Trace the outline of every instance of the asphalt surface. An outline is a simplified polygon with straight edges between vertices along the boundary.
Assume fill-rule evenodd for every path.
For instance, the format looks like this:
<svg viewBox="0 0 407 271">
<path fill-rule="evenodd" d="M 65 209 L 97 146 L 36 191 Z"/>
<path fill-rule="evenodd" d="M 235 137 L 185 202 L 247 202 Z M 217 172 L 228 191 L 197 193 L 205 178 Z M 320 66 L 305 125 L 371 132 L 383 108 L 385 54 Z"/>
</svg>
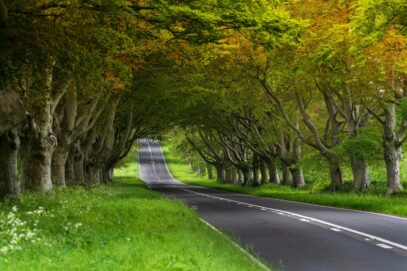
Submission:
<svg viewBox="0 0 407 271">
<path fill-rule="evenodd" d="M 170 197 L 174 197 L 183 201 L 198 212 L 201 218 L 222 232 L 231 236 L 247 249 L 260 258 L 262 262 L 276 270 L 326 271 L 330 270 L 381 271 L 407 271 L 407 219 L 398 217 L 294 202 L 246 195 L 209 189 L 183 184 L 174 179 L 168 169 L 160 146 L 156 141 L 140 140 L 139 145 L 139 158 L 141 177 L 150 188 L 161 192 Z"/>
</svg>

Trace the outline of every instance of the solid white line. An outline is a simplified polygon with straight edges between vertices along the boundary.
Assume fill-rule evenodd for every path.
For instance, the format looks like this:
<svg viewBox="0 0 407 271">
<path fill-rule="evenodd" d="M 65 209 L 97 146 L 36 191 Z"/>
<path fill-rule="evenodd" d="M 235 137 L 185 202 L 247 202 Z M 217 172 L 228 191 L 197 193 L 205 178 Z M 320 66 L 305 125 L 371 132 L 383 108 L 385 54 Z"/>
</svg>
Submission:
<svg viewBox="0 0 407 271">
<path fill-rule="evenodd" d="M 287 211 L 272 208 L 253 204 L 251 204 L 251 206 L 255 206 L 260 208 L 264 208 L 270 210 L 277 211 L 279 215 L 280 214 L 283 214 L 290 215 L 297 218 L 303 219 L 317 223 L 334 228 L 341 229 L 339 230 L 345 231 L 374 240 L 375 240 L 390 246 L 396 247 L 403 250 L 407 251 L 407 246 L 376 236 L 356 230 L 325 221 L 311 217 L 302 215 L 295 213 Z M 194 194 L 200 195 L 204 195 L 206 194 L 186 189 L 184 188 L 183 190 L 187 191 Z M 236 203 L 240 202 L 235 200 L 230 200 Z M 242 202 L 240 203 L 244 204 L 248 204 L 249 203 Z M 217 197 L 215 198 L 221 198 L 219 197 L 215 196 Z"/>
<path fill-rule="evenodd" d="M 251 254 L 230 238 L 224 234 L 208 222 L 201 218 L 199 218 L 203 223 L 226 239 L 234 246 L 237 248 L 246 255 L 260 267 L 264 269 L 265 270 L 271 271 L 271 269 L 269 268 Z"/>
<path fill-rule="evenodd" d="M 225 190 L 221 190 L 214 188 L 210 188 L 201 186 L 197 186 L 197 187 L 206 189 L 211 190 L 209 189 L 226 192 L 232 194 L 236 194 L 242 196 L 258 198 L 270 199 L 271 200 L 280 201 L 298 204 L 303 205 L 307 205 L 319 207 L 345 211 L 352 212 L 362 213 L 380 216 L 407 221 L 407 217 L 403 217 L 395 215 L 380 213 L 368 211 L 358 210 L 354 209 L 337 207 L 325 205 L 309 203 L 291 200 L 288 200 L 270 197 L 266 197 L 247 194 L 243 194 L 238 192 L 234 192 Z"/>
<path fill-rule="evenodd" d="M 374 212 L 345 208 L 329 206 L 316 204 L 302 202 L 289 200 L 273 198 L 269 197 L 260 197 L 263 198 L 268 198 L 272 200 L 281 201 L 299 204 L 302 205 L 307 205 L 320 207 L 325 208 L 340 210 L 351 212 L 365 213 L 368 214 L 382 216 L 395 219 L 406 220 L 407 222 L 407 217 L 402 217 L 394 215 L 378 213 Z M 167 164 L 160 144 L 159 143 L 159 147 L 167 170 L 172 179 L 181 184 L 183 184 L 184 183 L 180 182 L 174 178 L 170 170 L 169 169 Z M 236 192 L 224 191 L 232 194 L 236 194 L 244 196 L 253 197 L 259 198 L 260 196 L 251 195 L 247 194 L 244 194 Z M 205 187 L 198 186 L 196 187 L 207 189 L 209 189 Z"/>
<path fill-rule="evenodd" d="M 332 223 L 318 219 L 302 215 L 295 213 L 263 206 L 255 205 L 252 206 L 262 207 L 269 210 L 288 215 L 294 216 L 298 218 L 302 218 L 307 219 L 313 222 L 319 223 L 330 227 L 334 227 L 344 231 L 350 232 L 354 234 L 362 236 L 369 239 L 379 241 L 385 244 L 407 251 L 407 246 L 376 236 L 359 231 Z M 407 218 L 403 218 L 401 217 L 371 212 L 355 210 L 320 205 L 291 201 L 279 199 L 272 199 L 275 200 L 286 201 L 299 204 L 310 205 L 328 208 L 348 211 L 353 212 L 367 213 L 382 216 L 407 220 Z M 171 177 L 175 180 L 170 172 L 163 153 L 160 144 L 159 146 L 164 162 L 167 170 Z M 186 189 L 182 189 L 193 193 L 202 195 L 206 195 L 206 194 L 193 191 Z M 242 194 L 238 193 L 234 193 L 236 194 L 255 197 L 256 196 Z M 239 204 L 239 201 L 231 200 L 231 201 Z M 246 204 L 248 203 L 240 202 L 240 204 Z M 212 198 L 220 198 L 215 196 Z"/>
</svg>

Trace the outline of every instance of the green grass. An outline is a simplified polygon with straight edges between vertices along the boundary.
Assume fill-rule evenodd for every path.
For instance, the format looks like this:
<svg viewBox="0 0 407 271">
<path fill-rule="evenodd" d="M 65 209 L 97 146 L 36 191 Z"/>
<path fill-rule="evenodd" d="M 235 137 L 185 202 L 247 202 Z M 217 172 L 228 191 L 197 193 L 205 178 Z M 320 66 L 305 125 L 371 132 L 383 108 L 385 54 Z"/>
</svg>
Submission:
<svg viewBox="0 0 407 271">
<path fill-rule="evenodd" d="M 126 162 L 118 169 L 113 183 L 88 189 L 78 187 L 60 190 L 48 195 L 36 194 L 24 194 L 22 202 L 9 201 L 0 204 L 0 258 L 0 270 L 37 270 L 148 270 L 261 270 L 258 266 L 229 242 L 200 221 L 197 214 L 178 201 L 170 200 L 158 193 L 151 191 L 142 184 L 138 178 L 138 169 L 135 162 L 136 158 L 134 150 Z M 16 243 L 12 244 L 13 237 Z"/>
<path fill-rule="evenodd" d="M 296 189 L 286 186 L 272 184 L 268 184 L 258 187 L 245 187 L 235 184 L 222 184 L 203 176 L 198 176 L 189 170 L 188 165 L 174 152 L 170 150 L 169 146 L 164 146 L 163 148 L 168 164 L 170 171 L 175 178 L 183 182 L 217 189 L 245 194 L 295 201 L 345 208 L 360 210 L 377 212 L 407 217 L 407 201 L 406 192 L 397 196 L 386 196 L 374 190 L 366 194 L 358 194 L 346 192 L 335 193 L 325 192 L 314 192 L 312 188 Z"/>
</svg>

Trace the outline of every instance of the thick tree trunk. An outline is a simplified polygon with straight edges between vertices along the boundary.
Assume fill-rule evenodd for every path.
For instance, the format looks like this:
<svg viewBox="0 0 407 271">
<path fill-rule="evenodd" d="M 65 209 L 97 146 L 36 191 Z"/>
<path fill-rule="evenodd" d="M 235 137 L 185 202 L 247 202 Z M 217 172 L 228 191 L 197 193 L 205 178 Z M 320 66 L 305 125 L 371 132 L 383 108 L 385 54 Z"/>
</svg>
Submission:
<svg viewBox="0 0 407 271">
<path fill-rule="evenodd" d="M 219 165 L 217 166 L 216 167 L 217 177 L 217 181 L 221 183 L 225 183 L 226 181 L 226 176 L 225 172 L 224 167 L 223 165 Z"/>
<path fill-rule="evenodd" d="M 27 126 L 23 133 L 25 137 L 23 142 L 25 146 L 23 156 L 23 176 L 24 184 L 27 189 L 46 192 L 52 190 L 51 169 L 51 162 L 53 153 L 57 144 L 57 140 L 53 133 L 52 127 L 55 107 L 58 105 L 59 99 L 53 100 L 52 94 L 53 70 L 55 63 L 52 59 L 48 59 L 49 63 L 44 69 L 38 90 L 38 94 L 42 98 L 41 101 L 33 105 L 33 110 L 38 112 L 33 116 L 28 114 L 27 121 Z M 64 92 L 63 88 L 57 96 L 62 97 Z"/>
<path fill-rule="evenodd" d="M 81 185 L 85 184 L 84 162 L 84 155 L 81 151 L 77 150 L 76 151 L 74 157 L 74 174 L 75 174 L 74 178 L 74 182 Z"/>
<path fill-rule="evenodd" d="M 364 157 L 358 157 L 354 155 L 350 155 L 350 160 L 353 178 L 353 190 L 356 192 L 363 191 L 370 186 L 370 182 L 368 168 L 368 164 Z M 359 133 L 358 129 L 363 126 L 368 122 L 366 121 L 364 122 L 360 120 L 362 118 L 359 105 L 353 105 L 349 104 L 345 104 L 345 111 L 347 112 L 346 117 L 349 133 L 349 137 L 353 138 L 357 137 Z"/>
<path fill-rule="evenodd" d="M 233 178 L 233 171 L 232 167 L 229 167 L 225 169 L 226 175 L 226 181 L 227 183 L 231 183 Z"/>
<path fill-rule="evenodd" d="M 285 163 L 282 163 L 282 167 L 283 177 L 282 184 L 287 185 L 291 185 L 293 181 L 293 178 L 291 173 L 288 167 Z"/>
<path fill-rule="evenodd" d="M 277 162 L 276 159 L 270 159 L 268 164 L 269 178 L 269 182 L 271 183 L 280 184 L 280 180 L 278 172 Z"/>
<path fill-rule="evenodd" d="M 101 169 L 100 172 L 100 178 L 102 183 L 107 183 L 112 181 L 113 179 L 113 169 Z"/>
<path fill-rule="evenodd" d="M 293 179 L 292 186 L 297 188 L 301 188 L 305 186 L 305 183 L 302 168 L 298 168 L 294 167 L 290 169 L 291 175 L 292 173 Z"/>
<path fill-rule="evenodd" d="M 268 178 L 267 173 L 267 165 L 266 160 L 265 158 L 261 158 L 260 163 L 260 167 L 261 183 L 263 184 L 267 183 Z"/>
<path fill-rule="evenodd" d="M 351 165 L 354 182 L 354 191 L 363 191 L 369 187 L 370 186 L 370 182 L 368 168 L 367 162 L 364 159 L 351 157 L 350 159 L 351 161 Z"/>
<path fill-rule="evenodd" d="M 340 166 L 338 162 L 336 161 L 329 161 L 329 167 L 331 183 L 331 188 L 334 192 L 335 191 L 342 188 L 343 184 L 342 171 Z"/>
<path fill-rule="evenodd" d="M 252 177 L 252 185 L 255 186 L 259 186 L 261 184 L 260 181 L 259 174 L 260 172 L 259 167 L 255 166 L 252 170 L 253 179 Z"/>
<path fill-rule="evenodd" d="M 386 194 L 392 194 L 397 192 L 403 190 L 403 187 L 400 180 L 400 163 L 402 156 L 401 146 L 399 144 L 396 132 L 396 107 L 394 103 L 389 103 L 385 111 L 385 115 L 384 132 L 383 139 L 384 157 L 386 166 L 387 176 L 387 189 Z"/>
<path fill-rule="evenodd" d="M 213 179 L 214 177 L 213 170 L 213 166 L 209 164 L 207 164 L 207 173 L 208 179 Z"/>
<path fill-rule="evenodd" d="M 238 171 L 234 166 L 232 169 L 232 183 L 237 184 L 239 184 L 239 180 Z"/>
<path fill-rule="evenodd" d="M 74 160 L 74 156 L 72 152 L 70 152 L 68 156 L 67 160 L 65 164 L 65 179 L 66 185 L 71 185 L 75 184 L 75 175 L 74 166 L 75 162 Z"/>
<path fill-rule="evenodd" d="M 0 200 L 7 196 L 19 198 L 21 190 L 18 175 L 17 157 L 18 151 L 20 144 L 20 140 L 17 132 L 14 128 L 3 133 L 0 137 Z"/>
<path fill-rule="evenodd" d="M 108 172 L 108 179 L 109 181 L 113 181 L 114 175 L 114 168 L 111 168 Z"/>
<path fill-rule="evenodd" d="M 252 173 L 250 169 L 248 168 L 242 168 L 241 170 L 243 174 L 243 185 L 247 185 L 252 183 Z"/>
<path fill-rule="evenodd" d="M 53 184 L 54 184 L 61 187 L 66 187 L 66 179 L 65 166 L 68 158 L 69 152 L 69 150 L 61 148 L 57 148 L 54 152 L 52 159 L 52 163 L 51 168 Z"/>
<path fill-rule="evenodd" d="M 244 183 L 244 177 L 243 172 L 239 169 L 237 169 L 238 175 L 238 177 L 239 183 L 243 185 Z"/>
<path fill-rule="evenodd" d="M 39 127 L 34 124 L 29 125 L 35 125 L 26 132 L 26 151 L 23 155 L 23 176 L 25 188 L 32 191 L 41 191 L 45 192 L 52 190 L 51 169 L 51 160 L 56 144 L 56 138 L 51 134 L 49 134 L 49 130 Z"/>
<path fill-rule="evenodd" d="M 64 98 L 64 103 L 55 114 L 55 119 L 58 121 L 54 121 L 54 125 L 53 125 L 55 134 L 58 140 L 58 144 L 53 154 L 51 167 L 52 179 L 54 184 L 62 187 L 66 187 L 66 180 L 65 165 L 67 161 L 72 143 L 73 137 L 73 132 L 75 128 L 75 123 L 77 116 L 77 101 L 76 88 L 75 84 L 69 82 L 67 85 L 67 92 Z"/>
</svg>

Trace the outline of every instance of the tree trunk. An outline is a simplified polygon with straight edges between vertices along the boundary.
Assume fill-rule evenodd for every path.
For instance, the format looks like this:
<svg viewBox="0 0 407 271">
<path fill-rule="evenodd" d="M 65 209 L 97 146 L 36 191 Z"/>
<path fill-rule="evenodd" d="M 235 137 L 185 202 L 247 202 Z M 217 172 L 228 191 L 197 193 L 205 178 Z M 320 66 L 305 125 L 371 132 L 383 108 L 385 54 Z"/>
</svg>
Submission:
<svg viewBox="0 0 407 271">
<path fill-rule="evenodd" d="M 0 137 L 0 200 L 7 196 L 19 198 L 21 190 L 18 175 L 17 157 L 18 151 L 20 144 L 20 140 L 17 132 L 14 128 L 3 133 Z"/>
<path fill-rule="evenodd" d="M 260 168 L 260 160 L 258 155 L 257 154 L 253 154 L 252 169 L 252 176 L 253 174 L 252 181 L 252 185 L 255 186 L 259 186 L 260 184 L 259 174 Z"/>
<path fill-rule="evenodd" d="M 244 177 L 243 172 L 239 169 L 237 169 L 238 175 L 238 177 L 239 183 L 243 185 L 244 183 Z"/>
<path fill-rule="evenodd" d="M 280 184 L 280 180 L 278 172 L 277 163 L 276 159 L 270 159 L 268 164 L 269 178 L 269 182 L 271 183 Z"/>
<path fill-rule="evenodd" d="M 293 177 L 293 181 L 292 183 L 293 187 L 300 188 L 301 188 L 305 186 L 305 183 L 302 168 L 300 168 L 294 167 L 290 169 L 290 171 Z"/>
<path fill-rule="evenodd" d="M 232 183 L 237 184 L 239 184 L 239 180 L 238 171 L 234 166 L 232 169 Z"/>
<path fill-rule="evenodd" d="M 225 169 L 226 175 L 226 181 L 227 183 L 231 183 L 233 178 L 233 174 L 232 167 L 229 166 L 229 167 Z"/>
<path fill-rule="evenodd" d="M 74 166 L 75 162 L 74 160 L 74 156 L 72 152 L 69 152 L 69 154 L 67 160 L 65 164 L 65 179 L 66 185 L 70 185 L 75 184 L 75 175 Z"/>
<path fill-rule="evenodd" d="M 282 184 L 287 185 L 291 185 L 293 181 L 293 178 L 291 173 L 288 167 L 285 163 L 282 163 L 283 179 Z"/>
<path fill-rule="evenodd" d="M 68 158 L 69 152 L 69 150 L 61 148 L 57 148 L 54 152 L 53 154 L 51 167 L 52 179 L 54 184 L 61 187 L 66 187 L 66 182 L 65 165 Z"/>
<path fill-rule="evenodd" d="M 252 185 L 254 186 L 258 186 L 262 183 L 260 183 L 259 174 L 259 167 L 257 166 L 255 167 L 253 167 L 252 172 L 253 177 L 252 180 Z"/>
<path fill-rule="evenodd" d="M 23 142 L 25 146 L 22 162 L 23 166 L 23 174 L 24 184 L 27 189 L 46 192 L 52 190 L 51 169 L 51 162 L 53 153 L 57 144 L 57 140 L 53 133 L 52 128 L 55 107 L 57 106 L 58 100 L 54 102 L 52 96 L 53 67 L 56 61 L 49 59 L 49 64 L 44 69 L 39 88 L 38 93 L 42 99 L 37 103 L 33 105 L 33 111 L 37 111 L 36 116 L 27 115 L 27 125 L 23 132 L 25 137 Z M 65 93 L 62 90 L 61 94 Z"/>
<path fill-rule="evenodd" d="M 267 183 L 267 177 L 268 179 L 267 172 L 267 165 L 266 160 L 265 158 L 261 158 L 260 163 L 260 169 L 261 179 L 261 183 L 263 184 Z"/>
<path fill-rule="evenodd" d="M 197 177 L 198 176 L 203 176 L 203 171 L 200 165 L 198 163 L 196 170 Z"/>
<path fill-rule="evenodd" d="M 392 194 L 397 192 L 403 190 L 400 179 L 400 163 L 402 156 L 401 146 L 399 144 L 396 132 L 396 107 L 394 103 L 389 103 L 384 111 L 385 113 L 385 119 L 383 141 L 384 153 L 384 157 L 386 166 L 387 176 L 387 189 L 386 194 Z"/>
<path fill-rule="evenodd" d="M 84 154 L 78 149 L 75 150 L 74 161 L 74 174 L 75 174 L 74 178 L 74 182 L 81 185 L 85 184 L 84 162 Z"/>
<path fill-rule="evenodd" d="M 52 179 L 54 184 L 62 187 L 66 187 L 66 180 L 65 165 L 67 161 L 72 143 L 73 137 L 73 132 L 75 128 L 75 123 L 77 115 L 77 104 L 76 85 L 69 82 L 67 85 L 67 93 L 65 94 L 63 106 L 58 109 L 55 114 L 56 116 L 53 125 L 53 129 L 58 140 L 58 144 L 53 154 L 51 167 Z"/>
<path fill-rule="evenodd" d="M 113 181 L 114 175 L 114 168 L 112 168 L 107 172 L 108 174 L 108 179 L 107 180 L 111 182 Z"/>
<path fill-rule="evenodd" d="M 252 181 L 252 177 L 251 170 L 248 168 L 242 168 L 241 170 L 243 174 L 243 185 L 247 185 L 251 183 Z"/>
<path fill-rule="evenodd" d="M 352 157 L 350 158 L 351 162 L 351 165 L 354 183 L 354 191 L 363 191 L 369 187 L 370 186 L 370 182 L 367 161 L 361 158 L 356 158 Z"/>
<path fill-rule="evenodd" d="M 209 164 L 207 164 L 207 173 L 208 179 L 212 179 L 214 178 L 213 171 L 213 166 Z"/>
<path fill-rule="evenodd" d="M 291 172 L 293 176 L 293 185 L 298 188 L 301 188 L 305 186 L 305 184 L 303 172 L 302 168 L 298 165 L 301 159 L 301 152 L 302 152 L 301 148 L 301 144 L 300 140 L 298 136 L 295 136 L 295 138 L 293 144 L 293 151 L 295 164 L 291 167 Z M 298 123 L 296 127 L 299 127 Z"/>
<path fill-rule="evenodd" d="M 217 177 L 217 181 L 221 183 L 224 183 L 226 180 L 225 172 L 224 167 L 223 165 L 218 165 L 220 166 L 216 166 Z"/>
<path fill-rule="evenodd" d="M 35 120 L 29 120 L 31 128 L 26 131 L 26 151 L 23 155 L 23 174 L 24 184 L 27 189 L 33 191 L 40 191 L 44 192 L 52 190 L 51 171 L 51 163 L 52 155 L 56 145 L 56 139 L 53 135 L 49 133 L 49 130 L 43 127 L 40 127 L 33 123 Z"/>
<path fill-rule="evenodd" d="M 342 188 L 343 185 L 342 172 L 341 168 L 338 162 L 334 161 L 329 161 L 329 167 L 331 183 L 331 187 L 332 191 L 335 191 Z"/>
</svg>

